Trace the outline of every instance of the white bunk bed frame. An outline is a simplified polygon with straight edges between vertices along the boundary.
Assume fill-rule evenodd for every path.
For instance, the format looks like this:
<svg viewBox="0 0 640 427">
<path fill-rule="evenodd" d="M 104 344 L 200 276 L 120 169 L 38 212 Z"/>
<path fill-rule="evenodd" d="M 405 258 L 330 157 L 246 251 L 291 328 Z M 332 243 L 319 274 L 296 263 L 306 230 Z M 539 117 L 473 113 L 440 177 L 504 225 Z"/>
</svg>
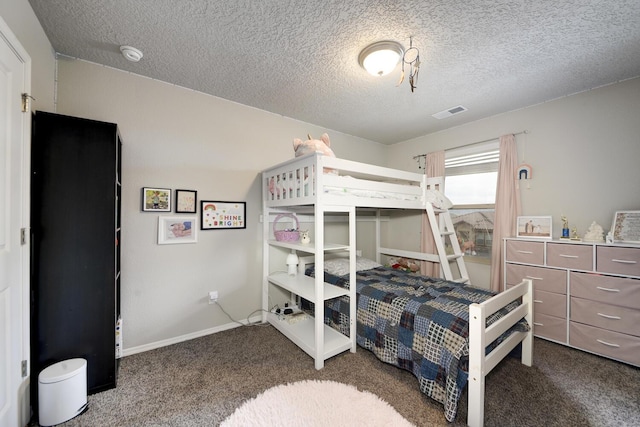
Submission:
<svg viewBox="0 0 640 427">
<path fill-rule="evenodd" d="M 347 350 L 356 352 L 356 289 L 355 282 L 356 264 L 355 231 L 356 207 L 425 210 L 427 181 L 424 175 L 315 154 L 292 159 L 262 172 L 263 189 L 263 322 L 267 321 L 315 359 L 315 369 L 322 369 L 325 360 Z M 533 326 L 533 296 L 531 280 L 525 278 L 523 282 L 481 304 L 472 304 L 469 309 L 469 357 L 468 426 L 482 426 L 484 422 L 484 402 L 485 376 L 514 348 L 522 342 L 521 362 L 527 366 L 532 366 L 533 340 L 532 330 L 525 332 L 514 332 L 489 354 L 485 355 L 485 347 L 523 318 Z M 299 274 L 293 277 L 281 272 L 271 273 L 269 255 L 271 246 L 313 254 L 313 263 L 324 266 L 325 253 L 347 252 L 350 260 L 350 286 L 348 291 L 323 282 L 322 274 L 312 278 Z M 296 242 L 279 242 L 274 239 L 270 219 L 272 215 L 305 207 L 314 211 L 314 243 L 306 245 Z M 315 303 L 315 316 L 313 320 L 289 324 L 269 310 L 269 284 L 274 284 L 294 294 Z M 350 337 L 346 337 L 324 324 L 324 301 L 343 295 L 350 295 Z M 349 245 L 324 243 L 324 214 L 332 212 L 347 212 L 349 219 Z M 523 304 L 487 328 L 486 318 L 518 298 Z M 368 192 L 381 192 L 396 195 L 394 199 L 370 196 Z M 305 258 L 301 258 L 299 270 L 304 271 Z M 340 195 L 334 189 L 344 189 Z M 406 255 L 408 251 L 397 251 Z"/>
</svg>

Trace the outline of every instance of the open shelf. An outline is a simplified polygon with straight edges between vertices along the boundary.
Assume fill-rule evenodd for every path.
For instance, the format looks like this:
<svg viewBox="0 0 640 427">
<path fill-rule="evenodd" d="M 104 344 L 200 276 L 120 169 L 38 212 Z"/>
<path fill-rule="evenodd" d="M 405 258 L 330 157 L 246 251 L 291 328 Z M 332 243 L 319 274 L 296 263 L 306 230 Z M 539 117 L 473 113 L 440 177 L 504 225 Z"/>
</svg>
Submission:
<svg viewBox="0 0 640 427">
<path fill-rule="evenodd" d="M 269 240 L 269 245 L 277 247 L 281 247 L 300 251 L 310 253 L 316 253 L 316 248 L 313 243 L 309 244 L 304 244 L 297 242 L 288 242 L 273 240 Z M 350 246 L 342 244 L 325 243 L 323 250 L 324 252 L 331 251 L 348 250 Z"/>
<path fill-rule="evenodd" d="M 281 317 L 273 313 L 268 313 L 267 318 L 272 325 L 309 355 L 315 359 L 315 330 L 314 325 L 315 319 L 307 314 L 306 318 L 297 319 L 290 324 L 286 316 Z M 351 342 L 349 338 L 324 324 L 324 343 L 322 356 L 324 360 L 343 352 L 351 349 Z"/>
<path fill-rule="evenodd" d="M 286 273 L 278 272 L 268 276 L 268 281 L 307 300 L 315 303 L 315 279 L 311 277 L 299 274 L 295 276 L 291 276 Z M 328 283 L 324 283 L 324 300 L 328 300 L 349 294 L 349 290 Z"/>
</svg>

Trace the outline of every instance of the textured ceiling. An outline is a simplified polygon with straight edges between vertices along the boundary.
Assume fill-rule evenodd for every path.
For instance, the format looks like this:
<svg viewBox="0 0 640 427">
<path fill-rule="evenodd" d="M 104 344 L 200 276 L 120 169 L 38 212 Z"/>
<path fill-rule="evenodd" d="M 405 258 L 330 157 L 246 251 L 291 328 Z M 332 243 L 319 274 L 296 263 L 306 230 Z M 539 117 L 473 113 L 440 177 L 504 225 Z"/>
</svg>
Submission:
<svg viewBox="0 0 640 427">
<path fill-rule="evenodd" d="M 29 0 L 56 52 L 139 74 L 388 145 L 479 119 L 640 75 L 640 0 L 486 0 L 464 1 L 442 0 L 364 1 L 326 0 Z M 370 43 L 386 39 L 395 40 L 408 47 L 410 35 L 419 51 L 422 62 L 416 91 L 412 94 L 406 81 L 398 88 L 400 70 L 378 79 L 366 73 L 357 62 L 359 52 Z M 133 45 L 145 54 L 139 63 L 127 62 L 119 52 L 120 45 Z M 469 110 L 444 120 L 433 119 L 432 114 L 461 104 Z"/>
</svg>

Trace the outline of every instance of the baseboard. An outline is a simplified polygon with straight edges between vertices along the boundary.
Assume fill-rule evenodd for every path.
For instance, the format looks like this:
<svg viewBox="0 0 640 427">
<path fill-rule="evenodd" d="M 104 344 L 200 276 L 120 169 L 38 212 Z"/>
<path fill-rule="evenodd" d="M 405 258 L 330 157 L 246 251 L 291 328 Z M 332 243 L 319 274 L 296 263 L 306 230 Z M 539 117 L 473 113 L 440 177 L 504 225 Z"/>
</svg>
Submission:
<svg viewBox="0 0 640 427">
<path fill-rule="evenodd" d="M 151 343 L 129 348 L 124 348 L 122 352 L 122 357 L 130 356 L 131 355 L 148 351 L 167 346 L 209 335 L 242 326 L 237 323 L 232 322 L 223 325 L 175 337 Z M 260 315 L 252 317 L 247 321 L 241 321 L 243 324 L 259 322 L 263 319 Z"/>
</svg>

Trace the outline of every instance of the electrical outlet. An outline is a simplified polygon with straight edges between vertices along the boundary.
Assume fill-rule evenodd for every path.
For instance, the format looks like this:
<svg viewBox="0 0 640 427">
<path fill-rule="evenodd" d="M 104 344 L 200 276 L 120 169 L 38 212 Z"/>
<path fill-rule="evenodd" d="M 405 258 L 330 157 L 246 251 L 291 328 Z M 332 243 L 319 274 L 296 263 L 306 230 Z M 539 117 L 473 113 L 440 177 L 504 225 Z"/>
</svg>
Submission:
<svg viewBox="0 0 640 427">
<path fill-rule="evenodd" d="M 210 291 L 209 294 L 209 304 L 211 304 L 215 303 L 218 299 L 218 291 Z"/>
</svg>

